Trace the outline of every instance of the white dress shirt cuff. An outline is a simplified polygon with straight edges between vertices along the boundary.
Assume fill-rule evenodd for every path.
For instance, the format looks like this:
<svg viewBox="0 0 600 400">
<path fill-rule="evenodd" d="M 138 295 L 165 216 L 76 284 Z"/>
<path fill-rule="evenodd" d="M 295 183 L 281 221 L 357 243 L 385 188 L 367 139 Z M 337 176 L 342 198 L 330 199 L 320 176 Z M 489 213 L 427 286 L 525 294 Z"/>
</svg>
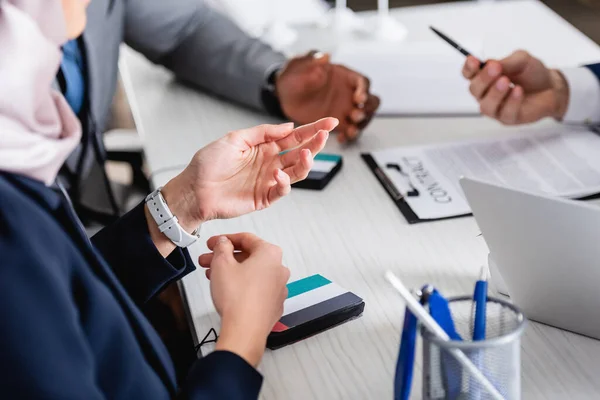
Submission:
<svg viewBox="0 0 600 400">
<path fill-rule="evenodd" d="M 573 123 L 596 124 L 600 123 L 600 82 L 594 73 L 585 67 L 562 69 L 560 71 L 566 79 L 569 89 L 569 103 L 564 117 L 562 122 L 569 123 Z"/>
</svg>

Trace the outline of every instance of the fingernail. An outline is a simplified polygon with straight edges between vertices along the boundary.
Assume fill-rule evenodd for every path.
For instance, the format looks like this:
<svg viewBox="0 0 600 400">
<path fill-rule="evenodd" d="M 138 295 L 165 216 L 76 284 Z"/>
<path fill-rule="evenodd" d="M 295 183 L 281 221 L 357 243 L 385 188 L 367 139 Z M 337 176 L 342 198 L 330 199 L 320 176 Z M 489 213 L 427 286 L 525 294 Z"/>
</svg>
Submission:
<svg viewBox="0 0 600 400">
<path fill-rule="evenodd" d="M 522 95 L 522 90 L 518 87 L 517 87 L 513 90 L 512 95 L 512 97 L 516 99 L 519 99 Z"/>
<path fill-rule="evenodd" d="M 292 122 L 288 122 L 280 124 L 280 126 L 290 128 L 288 129 L 293 129 L 294 127 L 294 123 Z"/>
<path fill-rule="evenodd" d="M 315 59 L 319 59 L 323 57 L 324 57 L 324 53 L 319 51 L 317 51 L 313 53 L 312 57 Z"/>
<path fill-rule="evenodd" d="M 228 240 L 228 238 L 224 236 L 221 236 L 218 238 L 218 242 L 221 243 L 226 243 Z"/>
<path fill-rule="evenodd" d="M 277 175 L 280 179 L 284 179 L 285 178 L 284 173 L 281 169 L 278 169 L 277 171 Z"/>
<path fill-rule="evenodd" d="M 499 79 L 496 85 L 496 87 L 499 91 L 503 92 L 507 90 L 508 88 L 508 84 L 509 84 L 507 79 L 502 78 L 500 79 Z"/>
<path fill-rule="evenodd" d="M 500 75 L 501 71 L 501 67 L 497 64 L 493 64 L 488 67 L 488 73 L 490 77 L 496 77 Z"/>
<path fill-rule="evenodd" d="M 360 111 L 358 112 L 356 112 L 355 116 L 357 117 L 356 120 L 356 122 L 361 122 L 365 119 L 366 115 L 364 112 Z"/>
</svg>

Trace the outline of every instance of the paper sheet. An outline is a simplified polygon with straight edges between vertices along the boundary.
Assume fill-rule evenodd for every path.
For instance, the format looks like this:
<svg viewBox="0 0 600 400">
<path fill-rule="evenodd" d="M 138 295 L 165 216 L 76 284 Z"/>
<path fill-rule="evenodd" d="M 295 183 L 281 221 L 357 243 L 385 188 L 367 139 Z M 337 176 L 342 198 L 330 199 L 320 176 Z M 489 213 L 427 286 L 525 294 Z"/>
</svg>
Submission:
<svg viewBox="0 0 600 400">
<path fill-rule="evenodd" d="M 529 134 L 507 138 L 478 140 L 450 144 L 397 148 L 371 152 L 373 159 L 402 195 L 404 201 L 420 219 L 436 219 L 464 215 L 471 211 L 459 184 L 460 176 L 472 177 L 518 189 L 571 198 L 580 198 L 600 193 L 600 136 L 593 132 L 576 130 L 562 133 L 538 134 Z"/>
<path fill-rule="evenodd" d="M 381 98 L 380 114 L 479 114 L 479 106 L 469 92 L 469 82 L 463 78 L 461 71 L 466 58 L 441 40 L 401 44 L 391 49 L 388 43 L 383 45 L 376 42 L 365 44 L 346 44 L 338 48 L 332 55 L 333 61 L 358 71 L 371 79 L 371 90 Z M 465 42 L 465 46 L 475 54 L 481 53 L 482 43 L 472 42 Z"/>
</svg>

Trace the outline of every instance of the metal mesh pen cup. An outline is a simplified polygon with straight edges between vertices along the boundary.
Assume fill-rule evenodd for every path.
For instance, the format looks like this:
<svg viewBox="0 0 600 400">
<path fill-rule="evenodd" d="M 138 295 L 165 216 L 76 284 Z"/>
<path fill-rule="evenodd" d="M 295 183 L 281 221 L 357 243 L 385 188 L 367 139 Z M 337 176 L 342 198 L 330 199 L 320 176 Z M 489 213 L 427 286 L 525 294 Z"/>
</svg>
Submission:
<svg viewBox="0 0 600 400">
<path fill-rule="evenodd" d="M 508 302 L 488 297 L 486 309 L 486 339 L 481 341 L 472 341 L 473 331 L 473 301 L 471 297 L 466 296 L 449 299 L 449 303 L 456 329 L 464 341 L 441 341 L 424 328 L 421 329 L 423 340 L 423 398 L 430 400 L 446 399 L 459 400 L 485 400 L 493 398 L 474 377 L 448 352 L 452 349 L 460 349 L 483 373 L 502 395 L 505 399 L 512 400 L 521 398 L 520 365 L 520 339 L 526 323 L 526 319 L 520 310 Z"/>
</svg>

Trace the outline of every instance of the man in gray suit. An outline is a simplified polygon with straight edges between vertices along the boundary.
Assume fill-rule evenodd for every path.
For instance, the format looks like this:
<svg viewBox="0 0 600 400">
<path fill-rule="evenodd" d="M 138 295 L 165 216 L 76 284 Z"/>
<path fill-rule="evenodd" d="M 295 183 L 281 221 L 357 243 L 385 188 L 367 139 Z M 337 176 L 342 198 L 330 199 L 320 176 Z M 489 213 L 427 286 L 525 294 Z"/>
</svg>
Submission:
<svg viewBox="0 0 600 400">
<path fill-rule="evenodd" d="M 88 24 L 81 38 L 64 46 L 64 60 L 57 80 L 65 96 L 82 121 L 84 132 L 82 144 L 68 161 L 63 175 L 72 188 L 71 192 L 77 197 L 78 186 L 93 159 L 102 159 L 104 155 L 101 134 L 104 130 L 116 86 L 119 46 L 124 42 L 147 57 L 151 61 L 172 70 L 177 78 L 200 89 L 245 105 L 303 124 L 327 116 L 337 117 L 340 121 L 338 140 L 353 140 L 372 117 L 379 104 L 379 98 L 369 93 L 369 79 L 342 66 L 330 64 L 328 57 L 319 53 L 287 60 L 284 56 L 258 40 L 247 36 L 229 19 L 213 9 L 203 0 L 92 0 L 87 10 Z"/>
</svg>

